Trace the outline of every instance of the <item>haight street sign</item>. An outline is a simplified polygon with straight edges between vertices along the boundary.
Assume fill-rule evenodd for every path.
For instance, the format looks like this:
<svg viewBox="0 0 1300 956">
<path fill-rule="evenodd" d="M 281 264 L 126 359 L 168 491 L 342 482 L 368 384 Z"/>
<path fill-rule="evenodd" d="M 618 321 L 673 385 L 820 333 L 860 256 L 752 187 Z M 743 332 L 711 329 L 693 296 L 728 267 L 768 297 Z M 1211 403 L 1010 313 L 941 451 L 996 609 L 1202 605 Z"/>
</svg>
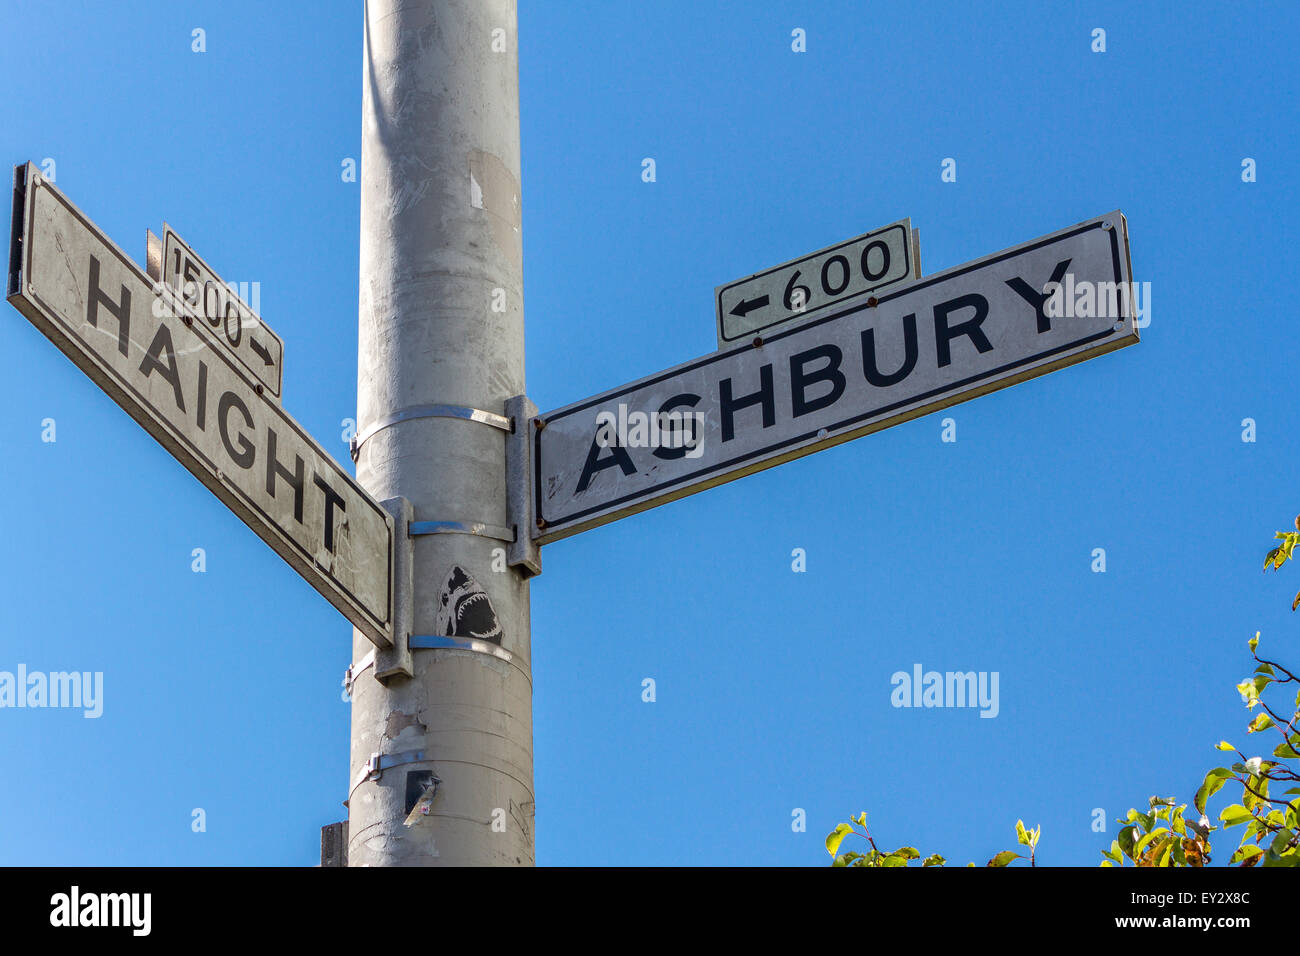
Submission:
<svg viewBox="0 0 1300 956">
<path fill-rule="evenodd" d="M 720 351 L 541 416 L 533 423 L 535 538 L 546 543 L 1137 342 L 1126 220 L 1118 210 L 1038 239 L 843 306 L 755 342 Z M 1091 287 L 1093 308 L 1070 309 L 1065 318 L 1046 304 L 1055 284 L 1072 285 L 1076 297 Z"/>
<path fill-rule="evenodd" d="M 392 579 L 394 520 L 289 416 L 255 389 L 204 321 L 177 312 L 153 290 L 156 284 L 31 164 L 16 167 L 7 300 L 359 629 L 380 647 L 393 644 Z"/>
<path fill-rule="evenodd" d="M 715 289 L 718 349 L 749 341 L 757 334 L 769 335 L 778 328 L 819 315 L 839 303 L 870 292 L 880 292 L 919 277 L 919 241 L 907 218 L 834 246 L 830 246 Z"/>
<path fill-rule="evenodd" d="M 170 226 L 164 224 L 162 269 L 163 281 L 176 292 L 181 303 L 193 316 L 206 322 L 216 340 L 236 357 L 245 369 L 274 397 L 281 397 L 284 346 L 282 340 L 265 323 Z"/>
</svg>

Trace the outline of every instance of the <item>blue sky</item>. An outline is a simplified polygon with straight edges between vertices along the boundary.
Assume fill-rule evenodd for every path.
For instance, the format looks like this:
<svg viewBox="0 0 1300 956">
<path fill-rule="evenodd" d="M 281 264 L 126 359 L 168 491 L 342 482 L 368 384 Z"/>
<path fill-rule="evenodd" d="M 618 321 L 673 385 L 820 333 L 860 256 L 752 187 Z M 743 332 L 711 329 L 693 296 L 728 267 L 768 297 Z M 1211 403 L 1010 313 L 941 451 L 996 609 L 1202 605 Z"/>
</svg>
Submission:
<svg viewBox="0 0 1300 956">
<path fill-rule="evenodd" d="M 1249 672 L 1245 640 L 1260 629 L 1265 649 L 1295 649 L 1294 575 L 1262 576 L 1262 553 L 1300 510 L 1284 455 L 1300 425 L 1293 394 L 1297 68 L 1291 48 L 1300 20 L 1295 4 L 579 3 L 522 1 L 519 18 L 528 394 L 546 411 L 713 350 L 714 286 L 910 215 L 927 275 L 1120 207 L 1128 217 L 1135 277 L 1152 283 L 1152 317 L 1141 344 L 548 546 L 532 594 L 539 864 L 825 864 L 824 833 L 862 808 L 879 840 L 980 863 L 1012 842 L 1015 819 L 1042 825 L 1041 862 L 1095 866 L 1125 810 L 1155 793 L 1190 800 L 1223 737 L 1242 741 L 1246 713 L 1231 686 Z M 0 709 L 0 864 L 311 864 L 318 858 L 319 826 L 343 818 L 349 716 L 339 685 L 350 654 L 350 625 L 8 305 L 0 397 L 4 438 L 1 669 L 103 671 L 105 713 Z M 7 0 L 0 52 L 11 94 L 0 141 L 6 163 L 54 159 L 57 183 L 114 241 L 143 260 L 146 229 L 171 223 L 227 280 L 260 282 L 262 316 L 285 339 L 284 406 L 347 466 L 342 421 L 355 415 L 359 187 L 340 178 L 342 160 L 360 155 L 361 3 L 255 3 L 21 4 Z M 890 675 L 914 666 L 1000 673 L 1000 711 L 892 708 Z M 941 418 L 957 420 L 957 442 L 940 442 Z M 940 182 L 940 162 L 957 159 L 957 182 Z M 194 547 L 206 549 L 207 573 L 190 571 Z M 792 548 L 806 550 L 807 572 L 791 572 Z M 40 441 L 44 418 L 56 419 L 57 442 Z M 191 52 L 193 28 L 206 30 L 206 53 Z M 1091 571 L 1093 548 L 1106 549 L 1106 573 Z M 207 832 L 191 832 L 192 809 L 206 811 Z M 1095 27 L 1106 29 L 1106 53 L 1090 51 Z M 641 181 L 643 158 L 656 160 L 657 182 Z M 641 701 L 643 678 L 655 678 L 657 701 Z M 1245 157 L 1257 161 L 1257 182 L 1241 181 Z M 793 29 L 806 30 L 807 52 L 791 51 Z M 1257 441 L 1242 442 L 1242 419 L 1256 421 Z M 1107 833 L 1092 831 L 1093 808 L 1104 809 Z"/>
</svg>

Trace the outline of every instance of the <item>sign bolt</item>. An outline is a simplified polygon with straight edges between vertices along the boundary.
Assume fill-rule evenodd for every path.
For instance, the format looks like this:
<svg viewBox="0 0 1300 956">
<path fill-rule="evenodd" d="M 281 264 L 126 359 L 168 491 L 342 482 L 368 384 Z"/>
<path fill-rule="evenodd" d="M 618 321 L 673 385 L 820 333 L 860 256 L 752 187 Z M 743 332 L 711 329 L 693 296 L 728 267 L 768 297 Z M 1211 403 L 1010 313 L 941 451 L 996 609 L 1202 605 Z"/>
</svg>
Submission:
<svg viewBox="0 0 1300 956">
<path fill-rule="evenodd" d="M 753 346 L 756 348 L 762 347 L 764 343 L 761 336 L 756 336 L 753 340 Z"/>
<path fill-rule="evenodd" d="M 866 303 L 868 307 L 873 308 L 878 307 L 879 301 L 876 296 L 872 296 L 868 298 Z"/>
</svg>

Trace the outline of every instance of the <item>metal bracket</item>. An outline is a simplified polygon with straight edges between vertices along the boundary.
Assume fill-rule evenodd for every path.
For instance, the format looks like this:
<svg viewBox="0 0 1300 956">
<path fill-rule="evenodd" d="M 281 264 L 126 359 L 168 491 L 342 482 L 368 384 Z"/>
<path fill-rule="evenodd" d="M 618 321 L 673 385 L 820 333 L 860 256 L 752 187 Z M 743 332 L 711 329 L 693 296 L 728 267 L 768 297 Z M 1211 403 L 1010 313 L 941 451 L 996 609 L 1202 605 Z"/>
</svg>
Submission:
<svg viewBox="0 0 1300 956">
<path fill-rule="evenodd" d="M 533 482 L 531 428 L 529 424 L 538 412 L 537 406 L 523 394 L 506 400 L 505 409 L 517 426 L 506 440 L 507 517 L 514 530 L 513 540 L 507 551 L 507 564 L 518 569 L 526 576 L 539 575 L 542 570 L 540 546 L 533 537 L 535 522 L 532 488 Z"/>
<path fill-rule="evenodd" d="M 368 780 L 372 781 L 380 779 L 386 770 L 413 763 L 427 762 L 424 751 L 408 751 L 403 753 L 390 754 L 372 753 L 363 767 L 353 781 L 349 791 L 349 800 L 357 787 Z"/>
<path fill-rule="evenodd" d="M 412 661 L 407 639 L 413 628 L 414 579 L 413 574 L 413 544 L 408 531 L 414 511 L 412 503 L 404 497 L 399 496 L 380 501 L 381 507 L 393 516 L 395 528 L 392 607 L 394 626 L 394 639 L 391 647 L 375 648 L 375 678 L 386 685 L 391 678 L 399 676 L 413 677 Z"/>
<path fill-rule="evenodd" d="M 409 532 L 411 536 L 451 533 L 477 535 L 514 543 L 516 536 L 514 529 L 491 525 L 481 522 L 431 521 L 420 521 L 409 523 Z"/>
<path fill-rule="evenodd" d="M 357 433 L 350 441 L 350 453 L 354 463 L 358 459 L 361 447 L 370 437 L 382 430 L 400 422 L 430 417 L 442 417 L 455 418 L 485 424 L 502 430 L 508 433 L 514 430 L 511 418 L 482 410 L 458 405 L 438 404 L 412 407 L 393 414 L 376 422 Z"/>
</svg>

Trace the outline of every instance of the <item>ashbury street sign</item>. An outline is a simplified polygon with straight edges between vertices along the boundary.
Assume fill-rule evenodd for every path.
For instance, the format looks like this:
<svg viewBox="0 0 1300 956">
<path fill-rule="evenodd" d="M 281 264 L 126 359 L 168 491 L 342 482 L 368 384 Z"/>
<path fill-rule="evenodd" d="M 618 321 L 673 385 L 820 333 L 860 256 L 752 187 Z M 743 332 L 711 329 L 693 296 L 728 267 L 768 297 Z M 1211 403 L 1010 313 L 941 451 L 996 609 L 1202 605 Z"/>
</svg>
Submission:
<svg viewBox="0 0 1300 956">
<path fill-rule="evenodd" d="M 541 416 L 533 422 L 535 538 L 546 543 L 1137 342 L 1126 221 L 1117 211 L 1041 238 L 843 306 L 740 346 L 723 350 Z M 1073 296 L 1070 310 L 1061 309 L 1063 287 Z"/>
<path fill-rule="evenodd" d="M 30 164 L 17 168 L 7 299 L 130 415 L 372 641 L 384 647 L 393 643 L 392 604 L 393 519 L 291 418 L 264 394 L 265 388 L 207 322 L 173 308 L 174 296 L 160 296 L 154 282 Z"/>
</svg>

